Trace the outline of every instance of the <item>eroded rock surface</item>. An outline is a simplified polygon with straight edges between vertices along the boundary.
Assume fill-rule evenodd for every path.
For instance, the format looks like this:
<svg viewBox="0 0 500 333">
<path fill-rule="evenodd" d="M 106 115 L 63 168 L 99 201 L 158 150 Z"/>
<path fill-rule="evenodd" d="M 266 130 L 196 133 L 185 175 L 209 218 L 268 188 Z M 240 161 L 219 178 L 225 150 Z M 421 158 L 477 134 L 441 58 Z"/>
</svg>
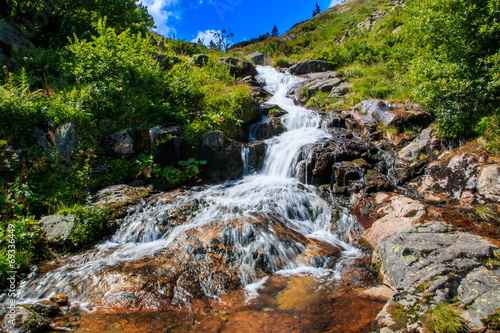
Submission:
<svg viewBox="0 0 500 333">
<path fill-rule="evenodd" d="M 462 232 L 451 226 L 440 222 L 430 222 L 421 225 L 417 225 L 396 233 L 380 242 L 373 252 L 373 262 L 380 266 L 380 273 L 385 284 L 391 287 L 396 292 L 391 299 L 392 308 L 400 308 L 408 314 L 408 325 L 417 323 L 420 317 L 439 303 L 450 302 L 454 297 L 458 296 L 460 304 L 466 307 L 470 327 L 475 330 L 483 329 L 481 320 L 492 314 L 500 302 L 500 288 L 500 269 L 488 269 L 483 266 L 484 261 L 494 257 L 494 252 L 499 250 L 489 242 L 478 236 Z"/>
</svg>

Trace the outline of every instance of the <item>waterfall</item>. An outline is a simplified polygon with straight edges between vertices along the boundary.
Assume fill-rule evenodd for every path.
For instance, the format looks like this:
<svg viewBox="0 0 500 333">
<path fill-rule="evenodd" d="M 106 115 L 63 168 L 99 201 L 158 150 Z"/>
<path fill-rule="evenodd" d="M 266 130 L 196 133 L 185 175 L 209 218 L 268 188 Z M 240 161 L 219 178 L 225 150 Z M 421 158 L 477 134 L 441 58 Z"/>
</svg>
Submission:
<svg viewBox="0 0 500 333">
<path fill-rule="evenodd" d="M 178 193 L 174 196 L 153 201 L 125 218 L 120 228 L 111 239 L 84 253 L 71 256 L 57 268 L 24 281 L 19 288 L 19 298 L 44 298 L 55 292 L 63 292 L 83 301 L 89 301 L 101 289 L 100 295 L 108 294 L 115 284 L 123 280 L 117 271 L 104 275 L 109 268 L 127 262 L 139 261 L 149 256 L 163 256 L 174 249 L 183 248 L 188 258 L 195 258 L 195 251 L 188 246 L 196 230 L 196 235 L 206 233 L 222 241 L 233 249 L 231 265 L 235 270 L 243 286 L 254 291 L 264 277 L 262 271 L 272 274 L 306 271 L 311 274 L 315 272 L 335 274 L 335 268 L 327 267 L 325 261 L 308 262 L 304 257 L 304 249 L 314 241 L 340 250 L 340 261 L 360 256 L 361 252 L 351 245 L 340 240 L 332 229 L 332 212 L 327 202 L 320 197 L 314 187 L 300 183 L 294 176 L 294 161 L 301 147 L 330 136 L 318 128 L 321 119 L 317 113 L 295 105 L 286 93 L 302 79 L 287 74 L 281 73 L 270 67 L 258 67 L 258 80 L 274 95 L 268 103 L 278 105 L 289 113 L 281 118 L 286 129 L 282 135 L 268 140 L 263 169 L 256 174 L 245 175 L 243 179 L 218 185 L 198 187 Z M 205 295 L 214 297 L 222 288 L 212 278 L 207 277 L 202 284 Z M 185 218 L 180 224 L 173 217 L 177 212 L 184 212 Z M 248 174 L 248 150 L 243 150 L 243 156 Z M 279 232 L 289 233 L 291 238 Z M 342 222 L 350 220 L 344 216 Z"/>
</svg>

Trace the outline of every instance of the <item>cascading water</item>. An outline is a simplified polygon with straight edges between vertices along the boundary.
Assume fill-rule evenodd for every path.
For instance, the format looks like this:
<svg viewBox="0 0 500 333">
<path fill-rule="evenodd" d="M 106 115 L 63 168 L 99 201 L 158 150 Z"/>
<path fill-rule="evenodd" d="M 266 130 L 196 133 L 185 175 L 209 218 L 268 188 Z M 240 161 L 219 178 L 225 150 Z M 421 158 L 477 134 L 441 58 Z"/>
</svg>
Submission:
<svg viewBox="0 0 500 333">
<path fill-rule="evenodd" d="M 160 197 L 127 217 L 112 239 L 85 253 L 67 258 L 58 267 L 43 274 L 35 274 L 20 285 L 19 298 L 43 298 L 55 293 L 65 293 L 80 301 L 92 301 L 97 297 L 113 299 L 113 295 L 122 292 L 124 280 L 136 279 L 134 273 L 126 273 L 124 268 L 147 261 L 160 262 L 174 252 L 176 264 L 162 270 L 184 265 L 199 265 L 193 270 L 203 295 L 213 297 L 225 291 L 224 282 L 212 275 L 210 263 L 205 258 L 215 252 L 214 247 L 231 258 L 224 261 L 224 266 L 234 270 L 242 286 L 254 291 L 267 276 L 274 274 L 291 274 L 298 271 L 335 275 L 335 266 L 327 259 L 308 260 L 305 252 L 314 244 L 322 244 L 338 250 L 337 262 L 360 256 L 360 251 L 339 239 L 332 229 L 332 222 L 348 224 L 352 221 L 345 215 L 333 222 L 331 208 L 316 192 L 315 188 L 301 183 L 293 177 L 294 160 L 301 147 L 327 137 L 326 133 L 318 128 L 320 117 L 317 113 L 296 105 L 286 96 L 291 87 L 301 79 L 279 72 L 269 67 L 258 67 L 259 79 L 274 96 L 268 103 L 278 105 L 289 113 L 281 118 L 287 132 L 277 137 L 267 140 L 267 152 L 261 173 L 245 176 L 242 180 L 211 186 L 198 187 L 169 196 Z M 177 288 L 169 298 L 185 300 Z M 342 230 L 349 230 L 349 226 L 344 226 Z"/>
</svg>

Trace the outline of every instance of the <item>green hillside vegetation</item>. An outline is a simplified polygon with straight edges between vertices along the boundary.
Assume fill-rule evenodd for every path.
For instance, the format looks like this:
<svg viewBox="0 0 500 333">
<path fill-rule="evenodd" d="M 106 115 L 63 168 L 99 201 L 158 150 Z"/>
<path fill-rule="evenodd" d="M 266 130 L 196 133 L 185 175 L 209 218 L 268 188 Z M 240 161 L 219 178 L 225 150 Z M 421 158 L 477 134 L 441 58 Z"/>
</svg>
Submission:
<svg viewBox="0 0 500 333">
<path fill-rule="evenodd" d="M 346 101 L 344 107 L 352 106 L 364 99 L 374 98 L 404 101 L 411 100 L 422 104 L 428 112 L 433 114 L 442 134 L 449 137 L 469 137 L 484 135 L 491 150 L 496 153 L 500 152 L 498 109 L 499 96 L 500 2 L 492 0 L 475 0 L 471 1 L 453 0 L 433 0 L 407 1 L 406 6 L 398 6 L 391 10 L 394 4 L 376 0 L 348 1 L 292 28 L 285 35 L 267 40 L 241 49 L 245 53 L 258 51 L 278 58 L 282 63 L 316 59 L 332 62 L 354 84 L 353 93 Z M 355 27 L 376 11 L 389 11 L 384 17 L 376 22 L 371 31 Z M 317 105 L 326 106 L 336 101 L 325 96 L 315 96 Z"/>
<path fill-rule="evenodd" d="M 7 242 L 7 226 L 12 223 L 16 228 L 16 244 L 22 244 L 16 255 L 16 264 L 21 272 L 32 260 L 43 258 L 49 253 L 36 220 L 44 215 L 71 211 L 80 212 L 96 190 L 109 185 L 130 182 L 146 168 L 151 168 L 150 177 L 156 178 L 156 183 L 165 186 L 176 186 L 197 177 L 201 161 L 190 159 L 181 163 L 176 167 L 159 167 L 148 153 L 125 157 L 112 156 L 103 149 L 100 143 L 109 135 L 129 128 L 148 129 L 155 125 L 182 126 L 186 142 L 197 146 L 200 134 L 210 130 L 223 130 L 228 138 L 239 135 L 241 124 L 249 119 L 247 113 L 253 109 L 251 92 L 247 85 L 237 83 L 234 77 L 230 75 L 228 66 L 220 62 L 221 52 L 183 41 L 168 40 L 147 30 L 152 27 L 152 19 L 136 1 L 59 1 L 61 8 L 50 8 L 50 24 L 37 27 L 38 33 L 30 40 L 36 45 L 32 48 L 7 50 L 15 63 L 10 72 L 5 66 L 0 76 L 0 146 L 2 163 L 6 163 L 3 149 L 8 146 L 23 150 L 22 167 L 15 173 L 0 175 L 0 214 L 3 227 L 0 232 L 0 271 L 4 273 L 8 269 Z M 55 128 L 70 122 L 77 128 L 78 142 L 71 160 L 65 159 L 62 153 L 50 154 L 32 137 L 37 128 L 47 132 L 53 141 Z M 39 1 L 15 2 L 7 1 L 8 11 L 4 17 L 13 25 L 28 32 L 29 28 L 19 18 L 38 12 L 45 12 L 49 2 Z M 102 218 L 86 219 L 95 223 L 83 229 L 92 231 L 86 236 L 98 234 L 103 227 Z M 210 57 L 203 67 L 191 63 L 192 55 L 203 53 Z M 110 172 L 94 175 L 90 172 L 98 166 L 106 166 Z M 76 239 L 73 244 L 85 245 L 86 239 Z M 84 216 L 102 216 L 100 212 L 90 212 Z M 163 44 L 161 51 L 156 48 L 160 40 Z"/>
</svg>

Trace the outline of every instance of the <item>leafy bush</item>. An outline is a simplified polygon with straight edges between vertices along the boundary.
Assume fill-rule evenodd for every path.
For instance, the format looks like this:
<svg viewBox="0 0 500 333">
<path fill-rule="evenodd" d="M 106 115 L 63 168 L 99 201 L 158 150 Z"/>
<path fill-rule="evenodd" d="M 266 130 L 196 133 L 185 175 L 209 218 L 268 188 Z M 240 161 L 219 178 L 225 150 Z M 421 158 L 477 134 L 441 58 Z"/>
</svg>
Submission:
<svg viewBox="0 0 500 333">
<path fill-rule="evenodd" d="M 482 118 L 496 113 L 499 106 L 499 97 L 500 21 L 500 3 L 495 0 L 475 0 L 469 1 L 453 0 L 449 1 L 435 0 L 412 1 L 407 8 L 408 13 L 407 34 L 408 45 L 414 55 L 405 78 L 413 89 L 413 95 L 436 114 L 438 124 L 445 135 L 452 137 L 474 134 L 474 124 L 478 123 Z"/>
<path fill-rule="evenodd" d="M 276 57 L 273 61 L 272 66 L 278 68 L 287 68 L 291 66 L 292 64 L 287 58 L 281 57 Z"/>
</svg>

